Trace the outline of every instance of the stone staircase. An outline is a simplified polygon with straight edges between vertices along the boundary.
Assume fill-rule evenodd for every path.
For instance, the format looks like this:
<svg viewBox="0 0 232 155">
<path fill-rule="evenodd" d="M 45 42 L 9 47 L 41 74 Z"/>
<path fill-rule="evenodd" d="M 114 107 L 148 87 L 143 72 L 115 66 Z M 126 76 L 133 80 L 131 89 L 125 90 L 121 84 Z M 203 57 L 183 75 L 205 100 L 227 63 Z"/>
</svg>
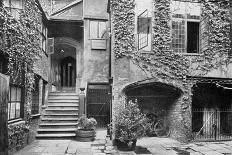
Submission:
<svg viewBox="0 0 232 155">
<path fill-rule="evenodd" d="M 45 110 L 45 112 L 42 116 L 41 121 L 38 128 L 36 138 L 68 138 L 75 137 L 75 131 L 77 127 L 78 114 L 79 110 L 79 97 L 77 93 L 69 92 L 51 92 L 49 95 L 48 100 L 48 104 Z"/>
</svg>

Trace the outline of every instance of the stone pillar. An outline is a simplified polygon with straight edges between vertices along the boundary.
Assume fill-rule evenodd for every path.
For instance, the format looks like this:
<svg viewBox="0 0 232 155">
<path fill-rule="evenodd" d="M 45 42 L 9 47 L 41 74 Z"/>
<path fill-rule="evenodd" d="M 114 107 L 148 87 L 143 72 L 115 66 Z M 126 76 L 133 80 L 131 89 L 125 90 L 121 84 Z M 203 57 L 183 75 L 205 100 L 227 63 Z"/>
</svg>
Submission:
<svg viewBox="0 0 232 155">
<path fill-rule="evenodd" d="M 86 114 L 86 110 L 85 97 L 86 99 L 85 92 L 85 88 L 80 88 L 80 92 L 79 97 L 80 98 L 79 101 L 79 116 L 83 116 L 81 115 Z"/>
</svg>

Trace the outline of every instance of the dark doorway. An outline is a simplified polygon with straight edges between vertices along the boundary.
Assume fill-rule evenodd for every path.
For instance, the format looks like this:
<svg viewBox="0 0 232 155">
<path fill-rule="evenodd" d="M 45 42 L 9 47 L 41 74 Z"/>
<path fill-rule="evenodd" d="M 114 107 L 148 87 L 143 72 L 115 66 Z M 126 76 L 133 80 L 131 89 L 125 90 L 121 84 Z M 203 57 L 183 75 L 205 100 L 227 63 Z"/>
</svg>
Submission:
<svg viewBox="0 0 232 155">
<path fill-rule="evenodd" d="M 216 83 L 198 83 L 193 87 L 192 106 L 192 130 L 195 140 L 232 140 L 232 127 L 231 123 L 232 117 L 232 96 L 231 85 L 222 84 Z"/>
<path fill-rule="evenodd" d="M 198 53 L 199 51 L 199 23 L 197 22 L 187 22 L 187 52 L 190 53 Z"/>
<path fill-rule="evenodd" d="M 68 57 L 64 58 L 61 62 L 61 86 L 64 87 L 75 87 L 76 81 L 76 60 L 74 58 L 70 57 Z"/>
</svg>

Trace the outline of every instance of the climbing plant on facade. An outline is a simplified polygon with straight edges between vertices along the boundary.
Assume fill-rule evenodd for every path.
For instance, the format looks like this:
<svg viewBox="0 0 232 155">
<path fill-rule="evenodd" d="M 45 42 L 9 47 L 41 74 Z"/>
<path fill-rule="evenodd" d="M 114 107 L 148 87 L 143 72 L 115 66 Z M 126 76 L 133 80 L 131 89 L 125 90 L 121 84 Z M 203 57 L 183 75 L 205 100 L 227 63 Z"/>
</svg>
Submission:
<svg viewBox="0 0 232 155">
<path fill-rule="evenodd" d="M 229 29 L 230 20 L 229 17 L 229 0 L 224 1 L 224 0 L 215 1 L 201 0 L 201 6 L 202 12 L 201 19 L 207 19 L 207 28 L 201 30 L 202 35 L 209 40 L 205 42 L 209 43 L 201 50 L 201 54 L 191 57 L 191 59 L 182 53 L 176 53 L 172 48 L 171 21 L 172 23 L 171 0 L 153 0 L 153 6 L 152 49 L 150 52 L 144 53 L 136 50 L 134 36 L 135 25 L 134 21 L 135 17 L 134 8 L 135 5 L 133 0 L 128 1 L 120 0 L 111 0 L 112 8 L 114 43 L 114 53 L 117 60 L 123 57 L 127 57 L 144 71 L 148 77 L 146 78 L 153 78 L 160 82 L 168 84 L 178 88 L 182 91 L 181 97 L 178 100 L 178 110 L 181 110 L 180 115 L 183 120 L 174 124 L 180 128 L 184 128 L 186 129 L 191 127 L 191 121 L 189 116 L 191 115 L 191 89 L 195 81 L 186 80 L 187 75 L 192 75 L 192 71 L 196 71 L 195 76 L 205 75 L 214 69 L 216 69 L 221 66 L 230 62 L 230 58 L 227 57 L 230 50 Z M 185 131 L 187 136 L 191 137 L 190 129 Z M 189 64 L 193 64 L 194 68 Z"/>
<path fill-rule="evenodd" d="M 115 56 L 118 58 L 122 58 L 120 57 L 126 56 L 130 57 L 133 52 L 135 52 L 135 39 L 134 35 L 135 25 L 135 20 L 134 15 L 135 17 L 134 8 L 134 0 L 112 0 L 111 3 L 111 7 L 113 10 L 114 14 L 113 18 L 114 30 L 115 40 L 114 44 L 114 48 Z"/>
<path fill-rule="evenodd" d="M 10 12 L 8 12 L 5 8 L 1 8 L 0 13 L 1 27 L 2 27 L 0 31 L 2 42 L 1 48 L 1 52 L 6 54 L 9 62 L 8 65 L 8 73 L 11 77 L 12 82 L 16 84 L 20 84 L 26 86 L 29 90 L 33 88 L 33 81 L 34 77 L 33 68 L 34 63 L 40 56 L 42 52 L 40 40 L 41 36 L 40 32 L 41 28 L 41 16 L 40 12 L 36 6 L 35 0 L 26 0 L 24 4 L 24 9 L 19 13 L 19 17 L 13 17 Z"/>
<path fill-rule="evenodd" d="M 18 16 L 12 16 L 12 14 L 4 8 L 0 8 L 0 15 L 1 27 L 0 31 L 1 41 L 1 46 L 0 52 L 4 54 L 7 58 L 8 62 L 8 74 L 11 79 L 11 83 L 19 85 L 24 86 L 26 91 L 25 94 L 26 96 L 25 101 L 27 104 L 27 111 L 30 115 L 31 101 L 31 94 L 33 89 L 34 79 L 34 63 L 40 58 L 42 54 L 41 43 L 41 24 L 42 20 L 41 17 L 41 13 L 37 6 L 36 2 L 33 0 L 25 0 L 24 3 L 23 10 L 18 10 Z"/>
</svg>

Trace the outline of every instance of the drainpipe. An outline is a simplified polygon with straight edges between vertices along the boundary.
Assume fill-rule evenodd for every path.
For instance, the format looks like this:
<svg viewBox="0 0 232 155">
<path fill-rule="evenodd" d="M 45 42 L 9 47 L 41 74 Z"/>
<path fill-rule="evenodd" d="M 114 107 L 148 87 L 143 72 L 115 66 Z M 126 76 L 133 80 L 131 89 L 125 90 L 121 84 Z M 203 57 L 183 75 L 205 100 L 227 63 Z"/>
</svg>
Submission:
<svg viewBox="0 0 232 155">
<path fill-rule="evenodd" d="M 112 60 L 111 54 L 111 50 L 112 50 L 111 46 L 112 42 L 111 27 L 111 13 L 110 8 L 108 8 L 109 10 L 108 9 L 109 17 L 109 32 L 108 30 L 109 36 L 109 85 L 110 89 L 109 87 L 110 91 L 109 89 L 110 105 L 110 125 L 112 122 L 112 89 L 113 79 L 111 69 L 112 65 L 111 64 L 111 58 Z M 110 137 L 110 140 L 112 140 L 112 129 L 111 125 L 109 126 L 108 127 L 108 133 Z M 107 2 L 110 3 L 110 2 L 111 1 Z"/>
</svg>

